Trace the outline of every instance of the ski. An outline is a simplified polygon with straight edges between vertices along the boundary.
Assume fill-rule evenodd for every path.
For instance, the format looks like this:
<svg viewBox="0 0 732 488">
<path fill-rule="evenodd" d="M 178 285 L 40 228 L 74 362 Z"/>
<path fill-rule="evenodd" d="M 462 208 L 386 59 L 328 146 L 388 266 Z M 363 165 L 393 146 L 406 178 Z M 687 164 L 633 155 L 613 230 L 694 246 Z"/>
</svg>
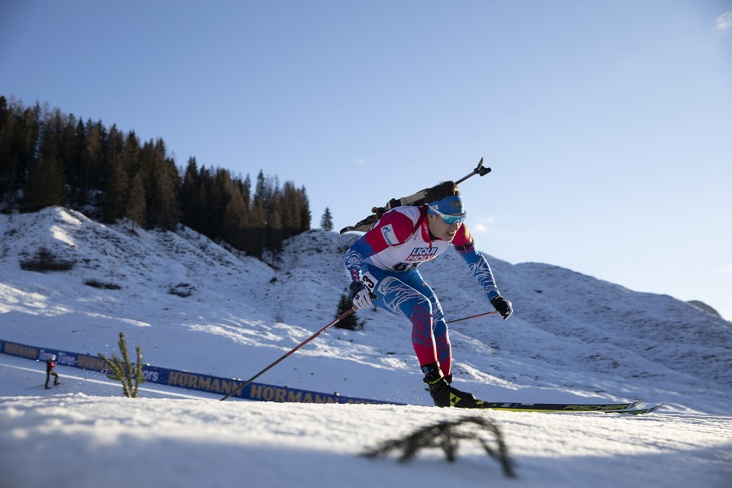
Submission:
<svg viewBox="0 0 732 488">
<path fill-rule="evenodd" d="M 616 412 L 630 413 L 644 400 L 640 399 L 629 403 L 531 403 L 487 402 L 479 400 L 477 404 L 469 408 L 480 409 L 487 409 L 508 411 L 531 412 L 605 412 L 609 413 Z M 636 413 L 649 413 L 639 411 Z M 647 409 L 638 409 L 641 410 L 649 410 Z"/>
<path fill-rule="evenodd" d="M 647 414 L 655 411 L 662 407 L 666 403 L 661 403 L 651 407 L 635 409 L 633 408 L 614 411 L 609 411 L 605 413 L 613 413 L 631 415 Z"/>
</svg>

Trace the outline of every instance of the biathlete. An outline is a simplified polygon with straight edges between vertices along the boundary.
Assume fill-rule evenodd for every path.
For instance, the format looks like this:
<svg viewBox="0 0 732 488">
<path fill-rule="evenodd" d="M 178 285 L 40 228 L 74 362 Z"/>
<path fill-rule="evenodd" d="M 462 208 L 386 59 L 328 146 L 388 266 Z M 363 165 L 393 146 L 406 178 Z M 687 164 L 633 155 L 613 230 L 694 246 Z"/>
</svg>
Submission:
<svg viewBox="0 0 732 488">
<path fill-rule="evenodd" d="M 451 386 L 452 353 L 447 326 L 439 300 L 430 286 L 425 282 L 417 268 L 421 263 L 435 259 L 449 248 L 454 247 L 467 264 L 486 294 L 489 301 L 505 320 L 513 313 L 512 304 L 499 293 L 491 268 L 483 255 L 475 249 L 475 243 L 464 222 L 466 216 L 459 190 L 453 181 L 448 181 L 427 190 L 426 205 L 396 207 L 384 213 L 375 226 L 354 243 L 345 254 L 345 267 L 351 279 L 350 294 L 354 308 L 359 309 L 375 305 L 392 313 L 405 316 L 412 322 L 412 344 L 435 406 L 470 408 L 481 402 L 472 396 Z"/>
</svg>

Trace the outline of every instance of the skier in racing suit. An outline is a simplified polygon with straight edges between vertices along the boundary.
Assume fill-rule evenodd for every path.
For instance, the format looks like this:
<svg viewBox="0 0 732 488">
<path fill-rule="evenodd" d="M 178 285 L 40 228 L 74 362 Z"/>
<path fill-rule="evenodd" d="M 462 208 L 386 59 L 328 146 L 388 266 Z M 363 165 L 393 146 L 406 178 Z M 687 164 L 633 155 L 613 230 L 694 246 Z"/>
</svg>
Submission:
<svg viewBox="0 0 732 488">
<path fill-rule="evenodd" d="M 56 363 L 55 364 L 56 359 L 56 355 L 51 355 L 49 359 L 47 360 L 46 365 L 46 375 L 45 389 L 50 389 L 49 382 L 52 375 L 54 378 L 54 385 L 56 386 L 60 385 L 59 376 L 54 370 Z"/>
<path fill-rule="evenodd" d="M 478 402 L 474 397 L 451 386 L 452 378 L 451 372 L 452 355 L 447 326 L 439 300 L 432 289 L 423 279 L 417 268 L 419 264 L 436 258 L 452 245 L 463 258 L 486 293 L 490 302 L 505 320 L 513 313 L 512 304 L 499 294 L 490 266 L 484 256 L 475 249 L 474 241 L 464 224 L 465 214 L 457 186 L 450 180 L 428 190 L 426 205 L 396 207 L 385 213 L 371 230 L 367 232 L 348 249 L 345 256 L 345 267 L 352 281 L 350 287 L 353 306 L 358 309 L 376 305 L 393 313 L 407 317 L 412 323 L 412 344 L 435 405 L 442 407 L 452 406 L 470 408 Z"/>
</svg>

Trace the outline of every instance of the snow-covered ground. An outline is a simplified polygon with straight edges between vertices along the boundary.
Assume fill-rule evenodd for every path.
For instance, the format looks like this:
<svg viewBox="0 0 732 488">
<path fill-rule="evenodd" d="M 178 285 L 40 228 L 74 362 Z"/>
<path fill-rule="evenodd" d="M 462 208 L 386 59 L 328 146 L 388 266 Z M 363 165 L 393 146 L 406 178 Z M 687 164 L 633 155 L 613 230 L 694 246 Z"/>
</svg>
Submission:
<svg viewBox="0 0 732 488">
<path fill-rule="evenodd" d="M 514 302 L 515 314 L 508 322 L 494 316 L 454 323 L 451 328 L 457 386 L 489 401 L 597 401 L 645 398 L 648 403 L 668 403 L 654 414 L 632 417 L 600 413 L 546 414 L 432 408 L 411 348 L 409 322 L 378 310 L 357 313 L 365 328 L 356 332 L 332 328 L 260 378 L 263 383 L 410 404 L 406 406 L 263 403 L 238 400 L 218 401 L 219 396 L 147 383 L 137 399 L 122 398 L 120 386 L 99 373 L 57 366 L 63 384 L 49 391 L 37 386 L 45 380 L 43 363 L 0 354 L 0 487 L 81 486 L 288 486 L 404 487 L 409 486 L 613 487 L 622 484 L 673 487 L 732 487 L 732 323 L 668 296 L 640 293 L 565 269 L 538 263 L 510 264 L 488 256 L 503 294 Z M 50 208 L 36 214 L 0 215 L 0 339 L 90 354 L 115 354 L 118 334 L 124 332 L 131 347 L 141 345 L 146 364 L 226 377 L 249 378 L 332 320 L 348 282 L 340 262 L 344 250 L 356 236 L 312 231 L 289 240 L 282 255 L 262 261 L 233 254 L 187 229 L 170 233 L 101 225 L 72 210 Z M 431 449 L 407 464 L 397 463 L 395 455 L 373 460 L 359 455 L 367 449 L 435 422 L 477 415 L 494 421 L 504 434 L 519 479 L 503 479 L 499 465 L 476 443 L 462 443 L 456 463 L 448 463 L 441 452 Z M 420 269 L 439 295 L 449 321 L 491 309 L 460 257 L 451 252 Z M 22 272 L 18 263 L 32 256 L 44 245 L 58 258 L 76 262 L 72 271 L 51 273 Z M 96 288 L 83 284 L 90 280 L 120 286 L 117 290 Z M 490 242 L 478 242 L 478 247 L 490 254 Z"/>
</svg>

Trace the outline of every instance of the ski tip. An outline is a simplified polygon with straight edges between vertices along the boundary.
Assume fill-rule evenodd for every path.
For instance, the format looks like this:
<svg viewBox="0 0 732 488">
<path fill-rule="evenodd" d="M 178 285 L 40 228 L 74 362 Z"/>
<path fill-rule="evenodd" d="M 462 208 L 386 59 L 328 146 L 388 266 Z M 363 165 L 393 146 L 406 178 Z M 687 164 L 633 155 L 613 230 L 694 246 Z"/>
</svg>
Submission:
<svg viewBox="0 0 732 488">
<path fill-rule="evenodd" d="M 666 404 L 665 402 L 650 407 L 642 408 L 631 408 L 622 410 L 610 411 L 605 412 L 608 413 L 613 413 L 629 415 L 635 415 L 646 414 L 651 413 L 656 411 Z"/>
</svg>

